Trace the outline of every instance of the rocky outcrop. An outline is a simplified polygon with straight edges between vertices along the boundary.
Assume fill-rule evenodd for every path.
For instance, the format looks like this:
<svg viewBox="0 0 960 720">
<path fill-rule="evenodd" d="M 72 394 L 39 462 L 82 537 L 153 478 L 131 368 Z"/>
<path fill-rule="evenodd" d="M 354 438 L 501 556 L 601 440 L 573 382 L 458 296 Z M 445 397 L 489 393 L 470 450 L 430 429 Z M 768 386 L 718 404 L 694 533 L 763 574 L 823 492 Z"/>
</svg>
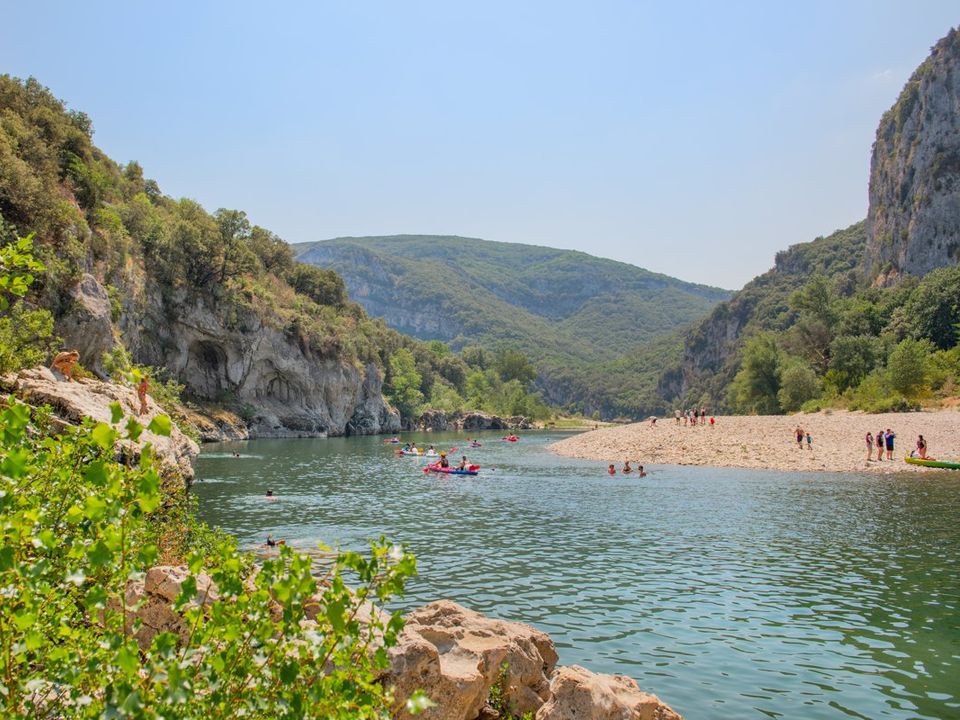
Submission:
<svg viewBox="0 0 960 720">
<path fill-rule="evenodd" d="M 512 416 L 504 418 L 494 415 L 477 411 L 464 413 L 458 412 L 448 416 L 445 411 L 436 409 L 426 409 L 412 426 L 404 429 L 428 431 L 444 431 L 448 430 L 465 431 L 496 430 L 521 430 L 532 429 L 534 426 L 530 419 L 523 416 Z"/>
<path fill-rule="evenodd" d="M 957 264 L 960 259 L 960 32 L 952 30 L 934 46 L 930 55 L 910 78 L 894 106 L 884 115 L 878 128 L 871 161 L 868 221 L 869 243 L 862 265 L 869 279 L 881 285 L 894 284 L 903 273 L 922 275 L 938 267 Z"/>
<path fill-rule="evenodd" d="M 138 308 L 136 324 L 129 317 L 123 326 L 125 342 L 139 363 L 169 368 L 170 373 L 184 384 L 190 397 L 207 403 L 228 403 L 242 409 L 251 437 L 313 437 L 331 435 L 388 433 L 400 430 L 399 414 L 383 400 L 381 372 L 373 363 L 361 367 L 345 361 L 339 353 L 321 354 L 293 333 L 285 333 L 264 323 L 255 313 L 228 321 L 207 299 L 184 294 L 164 295 L 155 289 L 148 292 L 144 307 Z"/>
<path fill-rule="evenodd" d="M 653 695 L 643 692 L 632 678 L 620 675 L 606 675 L 593 673 L 580 666 L 559 667 L 551 678 L 549 699 L 536 713 L 535 720 L 682 720 L 680 715 Z"/>
<path fill-rule="evenodd" d="M 107 375 L 103 367 L 103 356 L 115 346 L 114 331 L 110 298 L 107 291 L 93 275 L 83 274 L 78 284 L 69 291 L 70 298 L 66 312 L 57 319 L 54 332 L 63 340 L 63 347 L 77 350 L 80 354 L 80 361 L 83 366 L 105 379 Z"/>
<path fill-rule="evenodd" d="M 85 379 L 70 383 L 57 377 L 47 368 L 40 367 L 21 371 L 0 377 L 0 391 L 13 394 L 26 403 L 36 406 L 47 405 L 52 409 L 55 419 L 65 424 L 76 425 L 88 417 L 98 422 L 112 422 L 111 404 L 115 402 L 120 404 L 125 414 L 136 416 L 139 409 L 139 401 L 133 388 L 111 383 Z M 145 430 L 137 443 L 123 442 L 124 456 L 130 463 L 137 460 L 144 445 L 150 443 L 162 466 L 172 473 L 190 482 L 194 475 L 192 462 L 199 452 L 197 444 L 185 435 L 173 423 L 169 437 L 159 436 Z M 148 395 L 148 412 L 137 419 L 146 427 L 155 416 L 164 413 Z"/>
<path fill-rule="evenodd" d="M 641 692 L 635 681 L 623 676 L 594 674 L 578 666 L 556 667 L 558 657 L 552 640 L 544 633 L 524 624 L 492 619 L 445 599 L 417 609 L 408 614 L 397 645 L 389 650 L 390 665 L 381 680 L 394 688 L 396 704 L 392 715 L 399 720 L 411 720 L 404 703 L 414 690 L 422 690 L 437 705 L 415 716 L 424 720 L 472 720 L 501 717 L 489 703 L 495 689 L 500 709 L 515 715 L 534 714 L 537 720 L 683 720 L 653 695 Z M 188 630 L 181 615 L 172 608 L 189 573 L 185 567 L 159 566 L 150 569 L 143 580 L 128 581 L 126 600 L 128 629 L 136 629 L 138 643 L 146 649 L 156 635 L 167 630 L 185 641 Z M 208 606 L 218 600 L 217 589 L 209 577 L 200 574 L 191 607 Z M 304 627 L 309 627 L 321 606 L 318 599 L 308 602 Z M 362 623 L 367 613 L 376 611 L 366 604 L 358 617 Z"/>
<path fill-rule="evenodd" d="M 397 699 L 404 699 L 417 689 L 422 689 L 438 706 L 418 716 L 430 720 L 471 720 L 479 715 L 495 685 L 501 684 L 504 705 L 518 715 L 537 710 L 549 697 L 549 679 L 558 658 L 552 640 L 544 633 L 524 624 L 491 619 L 447 600 L 432 603 L 409 613 L 398 646 L 390 650 L 391 668 L 384 681 L 395 686 Z M 396 716 L 405 720 L 409 717 L 398 702 Z"/>
</svg>

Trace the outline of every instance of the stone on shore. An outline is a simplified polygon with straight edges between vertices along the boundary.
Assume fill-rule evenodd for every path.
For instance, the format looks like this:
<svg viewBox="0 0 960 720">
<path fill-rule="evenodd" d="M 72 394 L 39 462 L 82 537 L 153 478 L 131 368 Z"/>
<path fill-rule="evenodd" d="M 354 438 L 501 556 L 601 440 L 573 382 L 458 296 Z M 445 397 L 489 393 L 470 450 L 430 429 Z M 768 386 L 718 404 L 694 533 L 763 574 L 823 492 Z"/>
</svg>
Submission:
<svg viewBox="0 0 960 720">
<path fill-rule="evenodd" d="M 552 639 L 544 633 L 524 624 L 491 619 L 448 600 L 442 600 L 417 609 L 409 614 L 398 645 L 390 651 L 391 667 L 384 682 L 394 686 L 398 703 L 395 717 L 405 720 L 410 717 L 403 709 L 402 703 L 415 690 L 422 689 L 437 705 L 417 717 L 427 720 L 475 720 L 485 705 L 494 685 L 502 683 L 504 705 L 517 715 L 535 711 L 549 698 L 549 679 L 558 658 Z"/>
<path fill-rule="evenodd" d="M 137 415 L 140 405 L 134 388 L 85 378 L 71 383 L 60 379 L 48 368 L 38 367 L 0 376 L 0 390 L 13 394 L 22 401 L 34 406 L 50 405 L 56 421 L 68 425 L 79 425 L 86 417 L 98 422 L 110 423 L 112 418 L 111 403 L 118 402 L 126 415 L 135 417 L 146 427 L 156 415 L 165 414 L 148 395 L 148 412 L 142 416 Z M 136 462 L 144 445 L 149 442 L 162 467 L 188 482 L 194 477 L 192 462 L 199 453 L 199 446 L 171 423 L 171 433 L 167 438 L 145 430 L 137 443 L 123 442 L 122 446 L 128 462 Z"/>
<path fill-rule="evenodd" d="M 536 713 L 535 720 L 683 720 L 678 714 L 654 695 L 642 692 L 634 679 L 625 676 L 594 673 L 579 666 L 574 665 L 558 668 L 551 678 L 549 699 Z"/>
</svg>

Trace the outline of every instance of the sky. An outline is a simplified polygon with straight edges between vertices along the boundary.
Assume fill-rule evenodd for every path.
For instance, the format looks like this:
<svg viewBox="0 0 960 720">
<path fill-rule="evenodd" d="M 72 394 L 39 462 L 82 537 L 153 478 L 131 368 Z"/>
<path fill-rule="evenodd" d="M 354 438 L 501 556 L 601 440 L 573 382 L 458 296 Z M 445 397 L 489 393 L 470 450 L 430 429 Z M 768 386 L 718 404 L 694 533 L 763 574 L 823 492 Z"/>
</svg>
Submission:
<svg viewBox="0 0 960 720">
<path fill-rule="evenodd" d="M 770 267 L 777 251 L 852 224 L 866 216 L 870 152 L 878 121 L 932 45 L 960 20 L 957 0 L 885 0 L 672 2 L 612 1 L 372 2 L 64 2 L 0 0 L 0 73 L 37 78 L 69 105 L 93 118 L 96 143 L 118 162 L 138 161 L 167 195 L 198 199 L 207 209 L 238 208 L 291 243 L 348 235 L 448 234 L 583 250 L 689 280 L 734 289 Z"/>
</svg>

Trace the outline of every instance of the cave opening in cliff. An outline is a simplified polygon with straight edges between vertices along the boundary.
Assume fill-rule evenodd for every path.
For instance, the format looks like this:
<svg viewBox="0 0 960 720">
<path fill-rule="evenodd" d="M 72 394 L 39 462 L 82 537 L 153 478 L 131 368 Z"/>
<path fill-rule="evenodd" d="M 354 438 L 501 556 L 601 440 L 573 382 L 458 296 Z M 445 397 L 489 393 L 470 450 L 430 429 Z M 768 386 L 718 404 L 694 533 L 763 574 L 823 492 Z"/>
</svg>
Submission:
<svg viewBox="0 0 960 720">
<path fill-rule="evenodd" d="M 192 344 L 190 348 L 188 361 L 184 375 L 184 380 L 190 393 L 198 398 L 208 400 L 216 400 L 221 399 L 230 386 L 227 374 L 227 355 L 223 348 L 214 342 L 206 341 L 199 341 Z"/>
</svg>

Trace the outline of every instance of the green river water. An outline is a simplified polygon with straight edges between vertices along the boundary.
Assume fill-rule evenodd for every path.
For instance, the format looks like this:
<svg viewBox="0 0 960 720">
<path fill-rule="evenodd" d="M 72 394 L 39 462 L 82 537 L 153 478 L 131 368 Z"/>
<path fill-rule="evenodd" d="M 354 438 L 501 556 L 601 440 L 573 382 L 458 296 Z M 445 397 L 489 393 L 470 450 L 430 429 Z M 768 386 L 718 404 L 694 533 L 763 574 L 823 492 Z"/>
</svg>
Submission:
<svg viewBox="0 0 960 720">
<path fill-rule="evenodd" d="M 527 433 L 517 445 L 483 436 L 484 447 L 467 454 L 484 468 L 477 478 L 440 478 L 420 472 L 423 460 L 396 457 L 380 438 L 266 440 L 206 446 L 196 465 L 202 518 L 236 535 L 245 547 L 264 542 L 267 532 L 306 549 L 321 541 L 362 550 L 367 538 L 383 535 L 407 545 L 417 555 L 419 572 L 403 602 L 406 608 L 444 597 L 492 616 L 530 623 L 552 635 L 563 663 L 630 675 L 688 718 L 960 718 L 960 473 L 893 475 L 808 474 L 665 466 L 651 468 L 649 477 L 607 475 L 603 464 L 559 458 L 545 449 L 559 433 Z M 464 435 L 404 435 L 439 447 L 464 446 Z M 264 501 L 268 486 L 280 500 Z"/>
</svg>

